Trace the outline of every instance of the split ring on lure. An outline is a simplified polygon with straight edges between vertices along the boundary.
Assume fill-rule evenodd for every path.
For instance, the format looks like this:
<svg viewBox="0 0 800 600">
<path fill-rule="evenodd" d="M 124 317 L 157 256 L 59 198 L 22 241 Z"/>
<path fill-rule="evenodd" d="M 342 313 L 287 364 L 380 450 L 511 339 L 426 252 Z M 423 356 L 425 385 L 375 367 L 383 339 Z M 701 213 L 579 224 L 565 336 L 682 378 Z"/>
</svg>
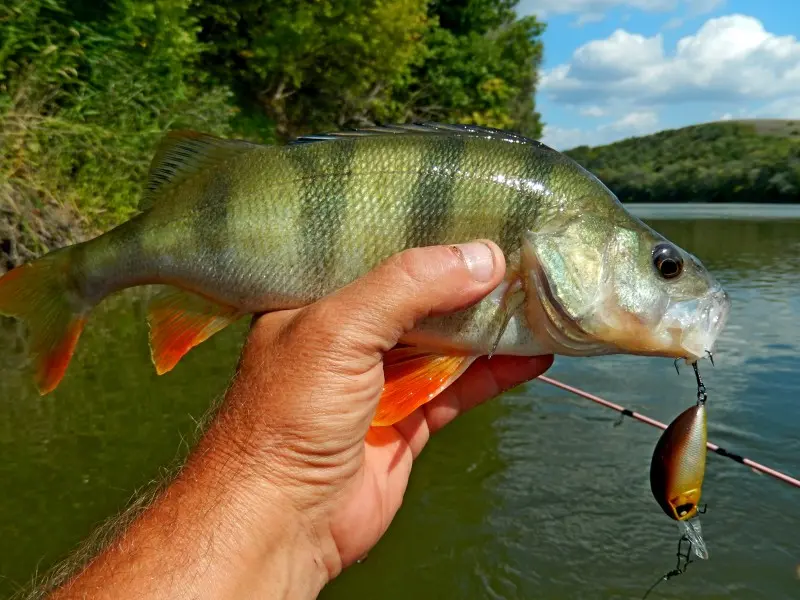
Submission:
<svg viewBox="0 0 800 600">
<path fill-rule="evenodd" d="M 650 475 L 651 490 L 655 499 L 667 515 L 677 522 L 682 534 L 688 538 L 696 555 L 703 559 L 708 559 L 708 552 L 702 537 L 698 514 L 698 510 L 705 470 L 707 451 L 707 420 L 705 402 L 700 400 L 696 405 L 689 408 L 676 417 L 662 434 L 654 450 L 651 462 Z"/>
</svg>

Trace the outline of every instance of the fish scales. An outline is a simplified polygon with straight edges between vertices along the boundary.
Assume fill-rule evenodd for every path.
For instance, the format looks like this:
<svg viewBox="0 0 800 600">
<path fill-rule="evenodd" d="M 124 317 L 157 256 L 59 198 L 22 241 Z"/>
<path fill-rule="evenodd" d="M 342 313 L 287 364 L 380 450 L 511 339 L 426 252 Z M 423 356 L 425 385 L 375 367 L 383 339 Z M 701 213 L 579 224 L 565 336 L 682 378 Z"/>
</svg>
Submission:
<svg viewBox="0 0 800 600">
<path fill-rule="evenodd" d="M 409 202 L 404 245 L 408 247 L 431 246 L 444 238 L 453 216 L 456 187 L 462 172 L 461 165 L 465 158 L 466 144 L 463 138 L 448 138 L 431 136 L 423 140 L 424 168 L 419 169 Z"/>
<path fill-rule="evenodd" d="M 416 347 L 423 372 L 409 380 L 434 385 L 406 392 L 403 371 L 386 371 L 389 401 L 399 406 L 379 410 L 381 423 L 390 423 L 441 391 L 433 382 L 449 385 L 478 354 L 593 356 L 612 353 L 698 358 L 711 348 L 727 318 L 730 300 L 698 260 L 632 216 L 600 181 L 563 154 L 515 134 L 485 128 L 426 124 L 309 137 L 280 148 L 186 132 L 170 133 L 155 154 L 139 215 L 104 235 L 50 254 L 0 277 L 0 313 L 25 319 L 30 325 L 39 389 L 44 394 L 59 385 L 90 310 L 113 291 L 152 282 L 172 288 L 154 298 L 148 310 L 152 357 L 158 373 L 169 372 L 188 350 L 245 314 L 304 306 L 358 278 L 388 257 L 410 247 L 460 243 L 480 238 L 496 241 L 506 257 L 506 279 L 477 304 L 455 314 L 426 318 L 401 340 Z"/>
<path fill-rule="evenodd" d="M 266 149 L 242 156 L 240 165 L 225 165 L 257 174 L 258 186 L 236 183 L 229 188 L 226 200 L 229 215 L 247 214 L 244 221 L 232 218 L 235 235 L 226 235 L 226 247 L 183 258 L 189 269 L 202 260 L 227 261 L 229 254 L 249 262 L 246 269 L 232 269 L 243 275 L 239 281 L 228 280 L 228 293 L 236 292 L 236 300 L 258 301 L 280 297 L 306 302 L 322 296 L 354 279 L 385 258 L 408 247 L 452 243 L 504 229 L 509 240 L 504 250 L 512 251 L 520 245 L 523 222 L 518 222 L 515 229 L 509 226 L 509 215 L 532 215 L 538 200 L 535 192 L 520 194 L 518 178 L 525 175 L 525 156 L 511 145 L 499 158 L 490 156 L 485 140 L 456 140 L 423 136 L 358 140 L 364 149 L 356 152 L 353 139 L 290 148 L 281 158 Z M 286 169 L 287 179 L 276 177 L 275 160 L 292 163 Z M 515 173 L 505 181 L 493 176 L 504 169 Z M 252 250 L 260 245 L 259 239 L 266 241 L 263 253 L 254 258 Z M 216 270 L 231 271 L 232 264 L 221 261 Z M 200 209 L 203 215 L 213 219 L 219 211 Z M 299 247 L 299 254 L 280 251 L 288 246 Z M 201 271 L 194 279 L 201 280 L 206 274 Z M 267 305 L 258 309 L 284 308 Z M 457 209 L 458 219 L 451 217 Z"/>
</svg>

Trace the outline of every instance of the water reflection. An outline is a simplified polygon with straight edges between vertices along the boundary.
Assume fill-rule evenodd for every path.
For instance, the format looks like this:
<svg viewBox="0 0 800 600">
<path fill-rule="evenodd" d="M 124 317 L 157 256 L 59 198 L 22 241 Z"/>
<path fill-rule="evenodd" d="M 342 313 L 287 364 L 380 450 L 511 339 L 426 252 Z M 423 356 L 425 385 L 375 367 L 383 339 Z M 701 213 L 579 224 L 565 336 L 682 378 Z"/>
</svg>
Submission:
<svg viewBox="0 0 800 600">
<path fill-rule="evenodd" d="M 658 431 L 630 420 L 615 428 L 616 414 L 538 382 L 532 383 L 472 412 L 437 436 L 418 462 L 402 509 L 389 534 L 362 565 L 353 568 L 324 592 L 322 598 L 637 598 L 673 563 L 677 529 L 650 497 L 647 474 Z M 0 499 L 0 597 L 64 554 L 186 450 L 200 418 L 232 374 L 246 322 L 223 332 L 189 353 L 172 373 L 157 378 L 149 361 L 143 298 L 126 293 L 93 314 L 65 380 L 55 393 L 40 399 L 26 370 L 25 344 L 14 321 L 0 321 Z M 719 343 L 717 368 L 703 367 L 709 390 L 709 438 L 721 445 L 796 475 L 800 474 L 800 443 L 796 431 L 800 416 L 800 352 L 796 314 L 800 314 L 800 223 L 775 221 L 752 222 L 671 220 L 651 222 L 657 229 L 699 257 L 726 285 L 734 302 L 729 326 Z M 800 559 L 800 520 L 797 491 L 712 454 L 703 496 L 710 506 L 703 525 L 712 558 L 659 588 L 658 598 L 794 599 L 800 590 L 795 570 Z M 669 360 L 605 356 L 594 360 L 558 359 L 551 375 L 667 422 L 694 399 L 694 382 L 689 368 L 678 378 Z"/>
</svg>

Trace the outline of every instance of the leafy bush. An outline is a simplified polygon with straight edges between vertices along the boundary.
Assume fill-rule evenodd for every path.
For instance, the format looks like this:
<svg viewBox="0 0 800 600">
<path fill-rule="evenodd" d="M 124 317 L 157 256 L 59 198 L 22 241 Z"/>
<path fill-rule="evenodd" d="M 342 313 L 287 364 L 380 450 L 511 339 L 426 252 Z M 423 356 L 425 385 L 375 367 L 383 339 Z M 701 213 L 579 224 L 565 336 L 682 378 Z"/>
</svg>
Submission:
<svg viewBox="0 0 800 600">
<path fill-rule="evenodd" d="M 0 154 L 2 161 L 0 180 L 8 194 L 40 208 L 50 198 L 73 205 L 103 227 L 119 221 L 132 213 L 155 145 L 165 130 L 175 127 L 194 127 L 218 133 L 227 133 L 232 108 L 229 103 L 230 93 L 224 88 L 207 85 L 198 67 L 202 46 L 194 34 L 195 21 L 188 13 L 189 0 L 125 1 L 98 3 L 87 0 L 13 0 L 0 11 L 0 52 L 4 66 L 0 81 Z"/>
<path fill-rule="evenodd" d="M 281 141 L 301 133 L 391 121 L 409 121 L 421 118 L 509 127 L 539 134 L 539 118 L 533 107 L 533 94 L 541 51 L 541 26 L 534 18 L 517 19 L 510 0 L 317 0 L 309 3 L 290 0 L 6 0 L 0 7 L 0 208 L 3 224 L 0 241 L 5 246 L 16 235 L 28 254 L 43 251 L 60 241 L 43 236 L 49 212 L 68 213 L 91 228 L 107 229 L 134 214 L 155 145 L 169 128 L 191 128 L 221 135 L 235 135 L 264 142 Z"/>
</svg>

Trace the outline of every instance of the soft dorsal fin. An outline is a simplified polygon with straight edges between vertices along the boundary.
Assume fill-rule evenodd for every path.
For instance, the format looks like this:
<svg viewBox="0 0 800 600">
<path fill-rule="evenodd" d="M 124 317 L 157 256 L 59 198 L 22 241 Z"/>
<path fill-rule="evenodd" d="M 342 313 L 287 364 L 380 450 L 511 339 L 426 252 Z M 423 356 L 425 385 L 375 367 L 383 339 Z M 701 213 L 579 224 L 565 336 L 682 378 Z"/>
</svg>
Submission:
<svg viewBox="0 0 800 600">
<path fill-rule="evenodd" d="M 189 130 L 170 131 L 158 147 L 150 167 L 147 185 L 139 204 L 140 210 L 147 210 L 157 202 L 159 197 L 163 196 L 170 187 L 176 186 L 202 170 L 225 161 L 232 157 L 259 147 L 261 145 L 241 140 L 230 140 Z"/>
<path fill-rule="evenodd" d="M 431 122 L 402 124 L 375 126 L 342 131 L 302 136 L 289 143 L 293 145 L 321 142 L 347 138 L 411 134 L 436 135 L 460 135 L 478 137 L 486 137 L 513 143 L 531 144 L 547 148 L 543 143 L 514 132 L 474 125 L 446 124 Z"/>
</svg>

